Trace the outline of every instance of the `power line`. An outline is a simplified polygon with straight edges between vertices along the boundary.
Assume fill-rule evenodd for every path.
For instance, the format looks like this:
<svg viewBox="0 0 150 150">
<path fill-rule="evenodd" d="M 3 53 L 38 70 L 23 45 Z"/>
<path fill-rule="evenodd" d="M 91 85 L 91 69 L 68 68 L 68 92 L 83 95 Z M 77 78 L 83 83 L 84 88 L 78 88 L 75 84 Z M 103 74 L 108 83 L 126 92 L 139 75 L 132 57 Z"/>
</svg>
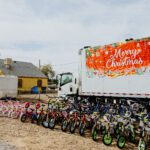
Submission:
<svg viewBox="0 0 150 150">
<path fill-rule="evenodd" d="M 51 65 L 56 67 L 59 66 L 64 66 L 68 65 L 77 64 L 79 62 L 77 61 L 73 62 L 72 62 L 61 64 L 57 64 L 53 65 L 53 64 Z"/>
</svg>

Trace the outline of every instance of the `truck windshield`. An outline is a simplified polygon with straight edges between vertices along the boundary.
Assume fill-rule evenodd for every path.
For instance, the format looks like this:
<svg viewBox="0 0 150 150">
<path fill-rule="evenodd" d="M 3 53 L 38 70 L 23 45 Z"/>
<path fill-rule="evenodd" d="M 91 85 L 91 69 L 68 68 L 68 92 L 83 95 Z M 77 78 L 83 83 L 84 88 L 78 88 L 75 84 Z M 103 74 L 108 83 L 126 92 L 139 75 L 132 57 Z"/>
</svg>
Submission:
<svg viewBox="0 0 150 150">
<path fill-rule="evenodd" d="M 62 74 L 60 80 L 60 85 L 62 86 L 68 83 L 72 82 L 73 75 L 70 73 L 65 73 L 67 74 Z"/>
</svg>

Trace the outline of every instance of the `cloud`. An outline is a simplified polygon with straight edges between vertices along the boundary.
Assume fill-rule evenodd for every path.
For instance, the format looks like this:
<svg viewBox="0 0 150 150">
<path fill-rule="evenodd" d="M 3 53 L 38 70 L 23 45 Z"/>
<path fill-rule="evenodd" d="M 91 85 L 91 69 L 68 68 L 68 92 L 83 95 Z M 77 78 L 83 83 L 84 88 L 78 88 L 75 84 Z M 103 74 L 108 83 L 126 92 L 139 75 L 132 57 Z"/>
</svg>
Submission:
<svg viewBox="0 0 150 150">
<path fill-rule="evenodd" d="M 60 0 L 51 1 L 49 0 L 5 0 L 1 0 L 0 3 L 0 49 L 1 57 L 5 57 L 12 56 L 14 59 L 32 62 L 37 65 L 40 58 L 43 63 L 51 63 L 55 65 L 78 61 L 78 50 L 83 47 L 87 45 L 94 46 L 106 44 L 124 40 L 124 39 L 132 37 L 137 38 L 145 37 L 150 35 L 150 29 L 149 31 L 150 21 L 149 17 L 150 13 L 150 0 L 135 0 L 131 1 L 127 0 L 107 0 L 109 1 L 101 0 L 75 0 L 65 0 L 65 2 Z M 59 67 L 55 67 L 58 72 L 64 71 L 75 70 L 75 65 L 68 65 L 61 66 Z"/>
</svg>

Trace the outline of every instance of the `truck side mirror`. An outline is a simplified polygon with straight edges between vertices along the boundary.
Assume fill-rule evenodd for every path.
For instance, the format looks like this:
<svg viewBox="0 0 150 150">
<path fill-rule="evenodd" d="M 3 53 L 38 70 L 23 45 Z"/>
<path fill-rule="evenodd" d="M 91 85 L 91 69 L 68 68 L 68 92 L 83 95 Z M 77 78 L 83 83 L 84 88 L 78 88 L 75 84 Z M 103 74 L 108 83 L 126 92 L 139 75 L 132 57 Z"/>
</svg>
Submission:
<svg viewBox="0 0 150 150">
<path fill-rule="evenodd" d="M 61 91 L 61 87 L 59 87 L 59 91 Z"/>
</svg>

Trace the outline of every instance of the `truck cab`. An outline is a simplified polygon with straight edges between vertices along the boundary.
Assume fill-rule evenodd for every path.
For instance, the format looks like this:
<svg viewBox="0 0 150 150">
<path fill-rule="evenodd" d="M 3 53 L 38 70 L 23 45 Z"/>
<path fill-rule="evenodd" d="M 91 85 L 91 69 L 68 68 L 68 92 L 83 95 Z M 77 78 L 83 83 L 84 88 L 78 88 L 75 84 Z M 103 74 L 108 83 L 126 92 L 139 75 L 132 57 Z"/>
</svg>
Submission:
<svg viewBox="0 0 150 150">
<path fill-rule="evenodd" d="M 57 75 L 58 83 L 58 96 L 62 96 L 71 95 L 69 96 L 73 95 L 76 95 L 78 90 L 78 84 L 76 76 L 75 78 L 74 75 L 72 73 L 68 72 L 66 73 L 64 73 Z"/>
</svg>

